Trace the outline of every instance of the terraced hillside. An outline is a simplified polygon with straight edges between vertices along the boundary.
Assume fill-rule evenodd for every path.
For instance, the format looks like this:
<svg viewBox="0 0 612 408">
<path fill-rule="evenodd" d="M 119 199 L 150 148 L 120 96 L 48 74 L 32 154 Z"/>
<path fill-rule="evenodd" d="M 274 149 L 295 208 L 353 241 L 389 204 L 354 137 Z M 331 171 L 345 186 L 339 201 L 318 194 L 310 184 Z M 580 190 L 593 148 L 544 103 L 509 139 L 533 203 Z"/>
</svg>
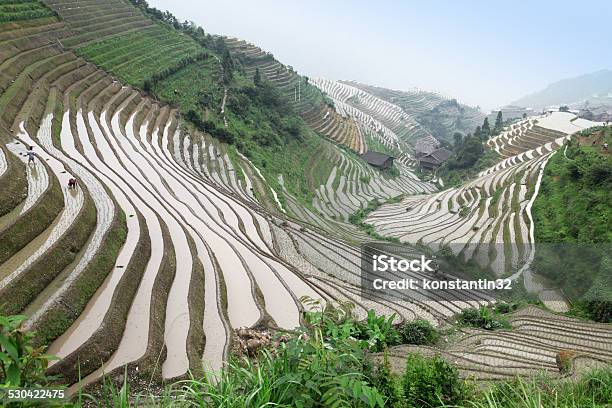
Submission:
<svg viewBox="0 0 612 408">
<path fill-rule="evenodd" d="M 301 77 L 238 41 L 225 40 L 250 76 L 258 70 L 283 93 L 311 126 L 350 149 L 320 138 L 304 139 L 294 150 L 313 142 L 318 152 L 307 158 L 306 185 L 317 187 L 298 198 L 289 176 L 270 179 L 270 170 L 217 137 L 235 126 L 236 116 L 224 108 L 235 83 L 228 86 L 223 58 L 184 32 L 149 17 L 142 10 L 120 0 L 52 0 L 35 3 L 44 13 L 22 14 L 22 19 L 0 24 L 0 248 L 0 296 L 3 313 L 23 313 L 29 317 L 26 326 L 39 332 L 36 340 L 62 359 L 51 365 L 49 373 L 61 373 L 68 382 L 75 383 L 80 375 L 86 385 L 128 365 L 129 373 L 149 380 L 181 377 L 206 367 L 219 370 L 240 327 L 294 328 L 302 322 L 304 309 L 299 297 L 355 302 L 357 315 L 364 318 L 370 309 L 405 320 L 420 318 L 439 324 L 465 308 L 494 301 L 472 292 L 467 300 L 443 290 L 416 301 L 361 298 L 360 244 L 369 237 L 347 221 L 349 215 L 376 199 L 406 196 L 402 204 L 384 206 L 367 220 L 382 234 L 408 239 L 444 237 L 443 241 L 470 236 L 469 245 L 490 241 L 507 232 L 530 243 L 529 203 L 537 192 L 537 173 L 558 143 L 526 150 L 496 165 L 462 188 L 440 192 L 411 173 L 408 155 L 397 158 L 399 175 L 386 174 L 368 166 L 354 153 L 365 151 L 364 133 L 375 132 L 384 144 L 386 131 L 395 120 L 388 102 L 372 109 L 373 128 L 346 110 L 346 118 L 331 109 L 320 92 Z M 207 99 L 201 117 L 217 116 L 219 127 L 212 129 L 187 119 L 194 99 Z M 549 125 L 545 117 L 538 120 L 542 128 L 566 132 L 565 116 L 548 118 L 562 123 L 561 127 Z M 195 93 L 192 78 L 209 93 Z M 67 188 L 71 178 L 79 180 L 76 188 Z M 321 116 L 332 123 L 321 125 Z"/>
<path fill-rule="evenodd" d="M 124 52 L 135 60 L 149 61 L 148 55 L 138 56 L 127 49 L 136 31 L 142 36 L 175 36 L 134 9 L 114 2 L 64 2 L 48 3 L 63 20 L 30 20 L 22 26 L 4 26 L 0 50 L 2 69 L 2 128 L 1 183 L 4 191 L 0 224 L 0 293 L 6 312 L 28 314 L 27 327 L 39 331 L 39 342 L 50 343 L 49 351 L 63 359 L 50 366 L 50 372 L 61 372 L 68 381 L 77 379 L 77 363 L 86 384 L 126 364 L 143 373 L 153 369 L 159 359 L 163 379 L 185 375 L 188 369 L 219 368 L 228 351 L 234 328 L 262 324 L 290 329 L 300 324 L 301 316 L 300 296 L 358 301 L 358 275 L 359 249 L 320 230 L 323 226 L 356 238 L 364 236 L 353 228 L 316 214 L 318 227 L 292 223 L 265 212 L 255 193 L 268 186 L 257 168 L 223 144 L 183 122 L 176 108 L 150 99 L 136 89 L 122 85 L 114 77 L 65 47 L 70 43 L 79 54 L 89 58 L 91 50 Z M 388 181 L 345 152 L 338 151 L 335 158 L 352 180 L 368 176 L 372 184 L 389 196 L 422 186 L 410 176 Z M 421 313 L 435 320 L 448 315 L 449 311 L 427 311 L 414 305 L 386 305 L 381 302 L 360 305 L 361 316 L 371 306 L 409 319 Z M 336 192 L 346 191 L 343 215 L 362 205 L 370 195 L 378 195 L 378 189 L 365 190 L 370 184 L 362 180 L 363 192 L 340 181 Z M 132 75 L 129 65 L 106 65 L 118 76 L 135 80 L 152 71 Z M 96 20 L 110 12 L 121 23 L 110 27 Z M 78 178 L 76 189 L 67 189 L 69 178 Z M 31 145 L 36 156 L 29 164 L 26 153 Z M 188 39 L 184 45 L 187 53 L 194 48 Z M 309 211 L 296 203 L 296 211 Z M 109 64 L 107 60 L 97 60 L 97 65 Z"/>
<path fill-rule="evenodd" d="M 506 276 L 514 273 L 514 279 L 527 268 L 533 256 L 534 228 L 531 208 L 538 192 L 544 166 L 550 157 L 575 132 L 598 124 L 576 118 L 575 115 L 558 112 L 550 115 L 535 118 L 515 124 L 488 143 L 506 158 L 480 173 L 477 178 L 457 188 L 452 188 L 432 194 L 408 196 L 398 203 L 383 206 L 366 219 L 380 234 L 397 238 L 403 242 L 413 243 L 420 242 L 436 248 L 448 244 L 455 254 L 471 259 L 476 259 L 483 267 L 489 267 L 499 276 Z"/>
<path fill-rule="evenodd" d="M 416 352 L 427 355 L 441 354 L 443 358 L 457 366 L 462 377 L 485 381 L 511 379 L 517 376 L 535 376 L 544 372 L 552 377 L 565 377 L 577 374 L 596 367 L 605 367 L 612 363 L 612 335 L 609 325 L 591 323 L 551 313 L 530 305 L 514 313 L 511 318 L 512 330 L 495 332 L 480 330 L 464 330 L 452 344 L 441 350 L 420 346 L 399 346 L 390 350 L 389 354 L 392 370 L 400 374 L 405 370 L 405 354 Z M 567 367 L 564 372 L 560 372 L 558 359 L 565 355 Z"/>
<path fill-rule="evenodd" d="M 384 101 L 398 106 L 424 129 L 440 140 L 452 142 L 453 133 L 458 132 L 465 134 L 471 133 L 476 127 L 482 123 L 484 116 L 480 109 L 461 104 L 454 100 L 433 92 L 418 90 L 404 91 L 392 90 L 351 81 L 342 81 L 344 84 L 355 87 Z M 409 138 L 413 140 L 421 135 L 417 134 Z"/>
<path fill-rule="evenodd" d="M 275 59 L 272 54 L 265 52 L 260 48 L 243 40 L 232 38 L 226 38 L 225 42 L 232 52 L 242 63 L 247 76 L 254 77 L 256 72 L 269 81 L 279 87 L 289 100 L 293 101 L 295 108 L 313 130 L 344 146 L 360 154 L 365 152 L 367 148 L 361 129 L 350 115 L 333 109 L 325 101 L 320 91 L 305 77 L 299 75 L 290 67 L 284 65 Z"/>
<path fill-rule="evenodd" d="M 353 86 L 340 82 L 318 78 L 312 81 L 318 88 L 331 97 L 337 110 L 352 116 L 363 126 L 370 129 L 380 143 L 399 152 L 410 152 L 410 147 L 406 141 L 428 135 L 411 116 L 405 112 L 398 106 L 384 101 Z"/>
</svg>

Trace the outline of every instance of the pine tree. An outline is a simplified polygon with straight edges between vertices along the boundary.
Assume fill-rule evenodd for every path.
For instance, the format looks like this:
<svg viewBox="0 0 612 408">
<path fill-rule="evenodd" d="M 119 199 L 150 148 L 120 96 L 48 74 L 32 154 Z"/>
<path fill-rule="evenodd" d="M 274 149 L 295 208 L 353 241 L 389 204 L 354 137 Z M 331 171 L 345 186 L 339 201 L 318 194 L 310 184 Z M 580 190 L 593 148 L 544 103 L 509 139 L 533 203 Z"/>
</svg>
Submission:
<svg viewBox="0 0 612 408">
<path fill-rule="evenodd" d="M 453 136 L 454 142 L 454 149 L 457 150 L 462 143 L 463 139 L 463 135 L 461 133 L 457 132 L 455 132 Z"/>
<path fill-rule="evenodd" d="M 503 126 L 503 120 L 502 111 L 500 110 L 497 115 L 495 123 L 495 129 L 501 129 Z"/>
<path fill-rule="evenodd" d="M 487 137 L 490 133 L 490 127 L 487 116 L 485 118 L 482 127 L 482 131 Z"/>
<path fill-rule="evenodd" d="M 257 87 L 258 86 L 261 84 L 261 76 L 259 68 L 256 68 L 255 74 L 254 77 L 254 83 Z"/>
</svg>

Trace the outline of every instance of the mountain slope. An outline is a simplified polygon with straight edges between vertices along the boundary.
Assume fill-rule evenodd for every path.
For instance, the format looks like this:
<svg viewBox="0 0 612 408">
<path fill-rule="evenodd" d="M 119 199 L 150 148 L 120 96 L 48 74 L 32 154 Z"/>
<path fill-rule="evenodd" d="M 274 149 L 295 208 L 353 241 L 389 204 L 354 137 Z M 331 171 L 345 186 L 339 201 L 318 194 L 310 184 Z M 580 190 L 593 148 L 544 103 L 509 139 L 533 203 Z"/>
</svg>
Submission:
<svg viewBox="0 0 612 408">
<path fill-rule="evenodd" d="M 552 105 L 571 104 L 581 102 L 593 96 L 600 96 L 612 94 L 612 70 L 605 69 L 573 78 L 566 79 L 550 84 L 544 89 L 516 100 L 511 104 L 524 107 L 543 107 Z"/>
</svg>

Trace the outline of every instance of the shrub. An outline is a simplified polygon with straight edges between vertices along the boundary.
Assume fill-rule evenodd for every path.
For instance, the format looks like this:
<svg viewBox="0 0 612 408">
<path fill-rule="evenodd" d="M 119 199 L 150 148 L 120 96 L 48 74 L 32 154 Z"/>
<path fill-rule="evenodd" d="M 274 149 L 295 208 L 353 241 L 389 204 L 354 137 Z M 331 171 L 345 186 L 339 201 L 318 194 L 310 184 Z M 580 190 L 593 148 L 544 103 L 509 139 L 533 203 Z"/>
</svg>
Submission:
<svg viewBox="0 0 612 408">
<path fill-rule="evenodd" d="M 405 373 L 402 379 L 402 385 L 405 401 L 405 406 L 409 408 L 416 407 L 437 407 L 443 404 L 456 404 L 462 401 L 466 388 L 464 382 L 459 379 L 457 369 L 444 360 L 439 356 L 435 356 L 431 358 L 427 358 L 417 354 L 409 354 L 407 360 Z"/>
<path fill-rule="evenodd" d="M 406 322 L 400 326 L 399 331 L 401 335 L 403 343 L 419 345 L 427 345 L 434 344 L 439 338 L 439 334 L 429 321 L 425 320 L 413 320 L 415 321 Z"/>
<path fill-rule="evenodd" d="M 377 352 L 384 350 L 387 346 L 396 345 L 401 343 L 401 337 L 399 333 L 393 325 L 393 321 L 397 315 L 394 314 L 387 318 L 383 315 L 378 317 L 374 311 L 375 310 L 369 310 L 366 322 L 357 324 L 357 338 L 364 342 L 363 347 L 371 351 Z"/>
<path fill-rule="evenodd" d="M 361 349 L 377 352 L 384 350 L 388 346 L 401 344 L 401 336 L 392 324 L 396 316 L 377 316 L 374 310 L 369 310 L 366 322 L 357 322 L 353 314 L 355 306 L 349 302 L 327 302 L 324 308 L 319 300 L 303 297 L 302 302 L 312 311 L 306 312 L 306 323 L 309 328 L 319 328 L 326 340 L 332 345 L 337 341 L 343 341 L 349 339 L 357 340 Z"/>
<path fill-rule="evenodd" d="M 462 311 L 459 316 L 458 320 L 460 324 L 489 330 L 493 330 L 503 328 L 509 328 L 510 326 L 508 322 L 501 316 L 485 306 L 482 306 L 478 309 L 470 308 Z"/>
<path fill-rule="evenodd" d="M 372 383 L 383 397 L 385 401 L 385 407 L 396 408 L 403 408 L 403 397 L 401 388 L 391 372 L 387 353 L 385 352 L 383 361 L 376 369 L 372 376 Z"/>
<path fill-rule="evenodd" d="M 202 379 L 192 379 L 179 384 L 183 386 L 178 392 L 180 398 L 195 406 L 230 407 L 260 407 L 264 406 L 303 407 L 339 406 L 346 407 L 384 407 L 383 397 L 363 373 L 364 363 L 364 354 L 357 341 L 353 339 L 340 337 L 333 339 L 333 346 L 328 342 L 319 326 L 313 326 L 312 329 L 302 330 L 286 343 L 281 343 L 275 352 L 263 351 L 257 361 L 246 359 L 231 362 L 217 378 L 207 376 Z"/>
<path fill-rule="evenodd" d="M 43 354 L 44 347 L 34 348 L 32 344 L 34 333 L 23 329 L 22 325 L 26 318 L 25 316 L 0 316 L 0 386 L 23 387 L 43 386 L 54 378 L 48 377 L 44 374 L 48 364 L 48 362 L 54 358 Z"/>
</svg>

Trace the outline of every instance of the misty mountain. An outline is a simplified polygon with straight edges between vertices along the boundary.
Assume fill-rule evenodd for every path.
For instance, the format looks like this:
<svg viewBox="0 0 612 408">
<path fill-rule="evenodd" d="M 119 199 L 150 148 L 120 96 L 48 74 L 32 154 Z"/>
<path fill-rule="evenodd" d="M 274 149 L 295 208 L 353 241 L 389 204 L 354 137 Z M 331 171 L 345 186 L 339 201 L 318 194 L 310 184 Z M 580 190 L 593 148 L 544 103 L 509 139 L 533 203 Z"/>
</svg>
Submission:
<svg viewBox="0 0 612 408">
<path fill-rule="evenodd" d="M 552 105 L 568 104 L 572 104 L 580 102 L 595 96 L 602 96 L 612 94 L 612 70 L 605 69 L 599 71 L 572 78 L 566 79 L 550 84 L 544 89 L 514 101 L 512 105 L 527 107 L 540 107 Z"/>
</svg>

